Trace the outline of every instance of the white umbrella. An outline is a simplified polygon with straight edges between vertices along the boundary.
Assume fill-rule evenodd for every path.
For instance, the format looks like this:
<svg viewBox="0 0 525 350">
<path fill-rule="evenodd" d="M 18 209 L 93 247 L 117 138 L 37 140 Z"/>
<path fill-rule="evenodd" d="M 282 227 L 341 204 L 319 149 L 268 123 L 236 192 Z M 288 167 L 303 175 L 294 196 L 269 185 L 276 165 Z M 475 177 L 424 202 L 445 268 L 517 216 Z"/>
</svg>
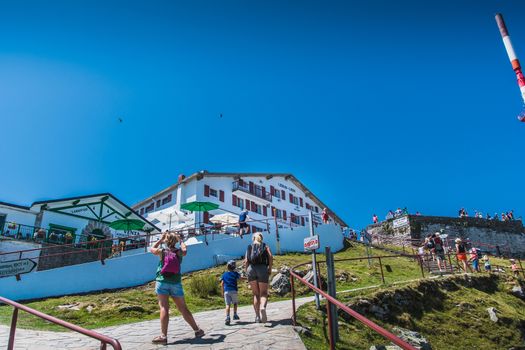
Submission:
<svg viewBox="0 0 525 350">
<path fill-rule="evenodd" d="M 237 223 L 239 220 L 238 216 L 235 215 L 230 213 L 222 213 L 224 214 L 219 214 L 215 215 L 209 220 L 214 223 L 219 223 L 228 225 Z"/>
<path fill-rule="evenodd" d="M 179 211 L 174 207 L 167 208 L 162 210 L 149 213 L 146 218 L 151 221 L 156 220 L 164 225 L 168 225 L 170 230 L 173 222 L 178 221 L 176 222 L 184 221 L 182 222 L 193 220 L 189 217 L 188 217 L 183 213 Z"/>
</svg>

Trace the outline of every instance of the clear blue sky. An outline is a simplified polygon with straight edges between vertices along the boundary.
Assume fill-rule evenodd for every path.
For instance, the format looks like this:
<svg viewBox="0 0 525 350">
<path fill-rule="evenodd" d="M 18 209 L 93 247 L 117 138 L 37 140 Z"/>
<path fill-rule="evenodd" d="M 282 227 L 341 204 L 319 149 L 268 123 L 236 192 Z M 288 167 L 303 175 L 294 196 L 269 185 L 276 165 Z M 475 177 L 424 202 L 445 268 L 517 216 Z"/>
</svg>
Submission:
<svg viewBox="0 0 525 350">
<path fill-rule="evenodd" d="M 1 200 L 27 205 L 35 200 L 110 191 L 129 205 L 175 182 L 179 173 L 189 174 L 204 169 L 221 172 L 292 172 L 352 226 L 361 227 L 369 222 L 373 212 L 383 217 L 388 209 L 403 206 L 432 215 L 455 215 L 459 206 L 491 212 L 514 209 L 519 216 L 525 214 L 522 177 L 525 172 L 523 140 L 525 126 L 515 119 L 522 106 L 519 92 L 494 19 L 495 12 L 503 12 L 518 55 L 525 59 L 525 4 L 522 0 L 504 1 L 218 1 L 0 1 L 0 52 Z"/>
</svg>

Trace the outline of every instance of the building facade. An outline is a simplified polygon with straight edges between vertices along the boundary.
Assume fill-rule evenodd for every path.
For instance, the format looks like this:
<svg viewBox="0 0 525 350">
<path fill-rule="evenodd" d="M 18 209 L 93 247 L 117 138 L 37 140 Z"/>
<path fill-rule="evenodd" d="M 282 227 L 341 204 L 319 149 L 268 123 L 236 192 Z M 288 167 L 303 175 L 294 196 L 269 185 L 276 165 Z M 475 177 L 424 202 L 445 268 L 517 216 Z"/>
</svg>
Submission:
<svg viewBox="0 0 525 350">
<path fill-rule="evenodd" d="M 204 170 L 187 177 L 180 175 L 177 183 L 133 205 L 133 209 L 147 218 L 154 218 L 156 212 L 171 209 L 177 214 L 170 217 L 170 224 L 167 218 L 152 221 L 161 229 L 173 228 L 179 225 L 189 225 L 199 223 L 208 223 L 211 217 L 216 214 L 226 212 L 238 215 L 242 209 L 247 209 L 253 222 L 252 231 L 264 230 L 264 222 L 275 217 L 282 223 L 291 226 L 308 226 L 308 211 L 318 215 L 327 206 L 294 176 L 290 174 L 238 173 L 211 173 Z M 219 204 L 218 210 L 203 213 L 183 211 L 180 205 L 195 201 L 205 201 Z M 330 218 L 334 223 L 342 228 L 347 226 L 343 220 L 328 208 Z"/>
</svg>

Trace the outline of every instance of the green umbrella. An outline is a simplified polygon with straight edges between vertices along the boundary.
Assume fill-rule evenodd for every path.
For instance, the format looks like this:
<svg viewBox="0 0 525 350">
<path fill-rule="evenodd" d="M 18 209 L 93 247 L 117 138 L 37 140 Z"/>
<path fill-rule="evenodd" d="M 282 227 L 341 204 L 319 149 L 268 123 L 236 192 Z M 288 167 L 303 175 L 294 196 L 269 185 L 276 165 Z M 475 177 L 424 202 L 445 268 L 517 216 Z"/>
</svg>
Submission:
<svg viewBox="0 0 525 350">
<path fill-rule="evenodd" d="M 208 202 L 201 202 L 195 201 L 193 202 L 185 203 L 181 205 L 181 209 L 182 209 L 194 212 L 196 211 L 199 212 L 205 212 L 217 209 L 219 208 L 219 205 L 214 203 Z"/>
<path fill-rule="evenodd" d="M 109 227 L 113 228 L 113 229 L 121 231 L 125 231 L 142 230 L 145 224 L 143 221 L 136 219 L 123 219 L 119 220 L 116 220 L 109 224 Z"/>
</svg>

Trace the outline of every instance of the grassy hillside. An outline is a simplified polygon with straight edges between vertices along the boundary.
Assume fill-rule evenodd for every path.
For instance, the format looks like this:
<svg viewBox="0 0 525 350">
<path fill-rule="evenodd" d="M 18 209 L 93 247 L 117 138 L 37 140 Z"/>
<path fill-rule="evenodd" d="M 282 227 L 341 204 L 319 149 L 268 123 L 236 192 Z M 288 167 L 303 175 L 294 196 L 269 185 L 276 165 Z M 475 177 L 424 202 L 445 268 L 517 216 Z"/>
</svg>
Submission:
<svg viewBox="0 0 525 350">
<path fill-rule="evenodd" d="M 400 288 L 388 287 L 369 293 L 365 291 L 345 296 L 344 300 L 349 306 L 390 331 L 395 325 L 419 332 L 430 342 L 432 349 L 458 350 L 463 349 L 487 350 L 516 348 L 525 349 L 525 302 L 509 293 L 515 282 L 512 278 L 485 274 L 472 276 L 453 276 L 432 280 L 423 280 Z M 340 332 L 341 340 L 338 344 L 338 349 L 369 349 L 372 344 L 389 345 L 382 337 L 375 334 L 367 328 L 344 314 L 344 318 L 340 317 Z M 301 336 L 308 349 L 328 349 L 326 318 L 315 310 L 314 305 L 310 303 L 299 309 L 298 320 L 302 325 L 312 329 L 312 336 Z M 498 311 L 499 321 L 495 323 L 490 320 L 487 309 L 494 306 Z M 387 312 L 383 315 L 376 310 L 371 310 L 370 305 L 378 306 Z"/>
</svg>

